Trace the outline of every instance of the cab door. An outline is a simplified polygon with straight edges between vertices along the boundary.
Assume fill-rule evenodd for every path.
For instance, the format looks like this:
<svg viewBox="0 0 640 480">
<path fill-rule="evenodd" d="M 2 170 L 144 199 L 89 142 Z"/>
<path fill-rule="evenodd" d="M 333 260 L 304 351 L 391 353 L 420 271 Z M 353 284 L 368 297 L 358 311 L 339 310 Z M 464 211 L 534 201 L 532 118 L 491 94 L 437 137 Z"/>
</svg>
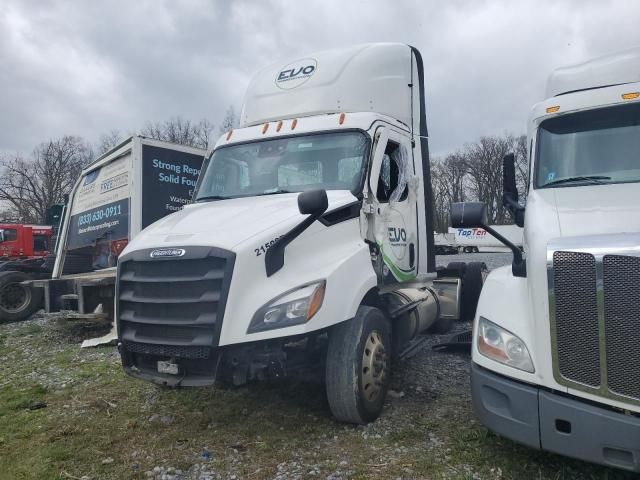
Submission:
<svg viewBox="0 0 640 480">
<path fill-rule="evenodd" d="M 367 231 L 366 236 L 372 248 L 372 259 L 378 278 L 379 285 L 391 285 L 415 280 L 418 268 L 417 195 L 418 180 L 415 174 L 412 148 L 410 138 L 386 127 L 381 127 L 377 133 L 377 142 L 372 160 L 368 182 L 365 210 L 367 218 Z"/>
</svg>

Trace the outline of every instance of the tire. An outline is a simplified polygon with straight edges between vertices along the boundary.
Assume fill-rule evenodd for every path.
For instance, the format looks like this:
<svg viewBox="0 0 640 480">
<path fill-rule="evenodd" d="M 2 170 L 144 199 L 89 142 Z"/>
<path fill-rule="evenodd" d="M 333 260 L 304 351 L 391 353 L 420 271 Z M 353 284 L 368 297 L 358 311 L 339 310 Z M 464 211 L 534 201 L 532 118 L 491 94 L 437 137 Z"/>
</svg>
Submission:
<svg viewBox="0 0 640 480">
<path fill-rule="evenodd" d="M 470 321 L 474 318 L 483 284 L 483 275 L 487 270 L 486 264 L 482 262 L 469 262 L 466 266 L 462 279 L 461 319 Z"/>
<path fill-rule="evenodd" d="M 0 323 L 15 322 L 24 320 L 31 316 L 34 312 L 41 308 L 43 299 L 43 294 L 42 289 L 21 285 L 20 283 L 31 278 L 22 272 L 2 272 L 0 275 Z"/>
<path fill-rule="evenodd" d="M 391 353 L 391 329 L 390 322 L 382 311 L 373 307 L 361 306 L 353 319 L 334 326 L 329 333 L 329 341 L 327 353 L 325 379 L 328 402 L 332 413 L 337 420 L 348 423 L 359 424 L 366 424 L 376 419 L 382 411 L 390 380 Z"/>
</svg>

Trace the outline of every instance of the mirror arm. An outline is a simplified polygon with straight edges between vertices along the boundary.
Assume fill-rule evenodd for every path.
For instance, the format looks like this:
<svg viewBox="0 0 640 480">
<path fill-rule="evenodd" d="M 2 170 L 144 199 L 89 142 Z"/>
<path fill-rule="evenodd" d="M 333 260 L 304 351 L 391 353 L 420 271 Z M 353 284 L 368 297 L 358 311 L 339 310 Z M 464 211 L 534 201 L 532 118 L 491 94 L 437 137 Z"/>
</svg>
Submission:
<svg viewBox="0 0 640 480">
<path fill-rule="evenodd" d="M 514 223 L 521 228 L 524 227 L 524 219 L 525 207 L 520 204 L 514 197 L 512 193 L 508 192 L 503 194 L 503 204 L 512 214 L 514 218 Z"/>
<path fill-rule="evenodd" d="M 482 228 L 488 232 L 493 236 L 499 241 L 509 248 L 510 248 L 513 254 L 512 271 L 513 275 L 517 277 L 526 277 L 526 262 L 522 255 L 522 251 L 518 247 L 496 231 L 487 225 L 482 225 Z"/>
</svg>

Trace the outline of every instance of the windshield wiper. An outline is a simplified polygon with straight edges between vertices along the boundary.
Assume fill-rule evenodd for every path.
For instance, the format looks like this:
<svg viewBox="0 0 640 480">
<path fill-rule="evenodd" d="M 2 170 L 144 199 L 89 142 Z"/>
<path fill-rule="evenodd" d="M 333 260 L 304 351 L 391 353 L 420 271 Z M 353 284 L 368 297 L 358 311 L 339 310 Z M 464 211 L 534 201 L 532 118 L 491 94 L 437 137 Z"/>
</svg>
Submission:
<svg viewBox="0 0 640 480">
<path fill-rule="evenodd" d="M 231 198 L 231 197 L 222 196 L 218 195 L 209 195 L 211 196 L 206 196 L 200 197 L 196 199 L 196 202 L 205 201 L 225 200 Z"/>
<path fill-rule="evenodd" d="M 273 195 L 277 194 L 294 193 L 299 193 L 283 189 L 278 189 L 276 190 L 269 190 L 262 193 L 258 193 L 254 195 L 258 196 Z"/>
<path fill-rule="evenodd" d="M 579 176 L 571 177 L 560 179 L 546 183 L 543 187 L 568 183 L 581 182 L 586 182 L 592 184 L 602 184 L 606 183 L 601 180 L 610 180 L 611 178 L 610 176 L 594 175 L 588 176 Z"/>
</svg>

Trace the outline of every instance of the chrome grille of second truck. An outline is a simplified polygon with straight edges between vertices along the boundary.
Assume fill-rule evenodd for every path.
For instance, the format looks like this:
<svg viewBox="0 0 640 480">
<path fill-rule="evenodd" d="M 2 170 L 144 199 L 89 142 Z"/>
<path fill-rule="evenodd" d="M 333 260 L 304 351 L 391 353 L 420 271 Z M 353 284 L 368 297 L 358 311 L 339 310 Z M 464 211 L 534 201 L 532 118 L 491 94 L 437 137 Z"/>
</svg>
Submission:
<svg viewBox="0 0 640 480">
<path fill-rule="evenodd" d="M 559 372 L 567 379 L 595 387 L 600 385 L 599 343 L 596 286 L 596 263 L 593 255 L 582 253 L 560 251 L 553 254 L 556 334 Z"/>
<path fill-rule="evenodd" d="M 209 349 L 217 345 L 221 319 L 224 312 L 224 293 L 229 280 L 230 271 L 227 257 L 207 255 L 203 258 L 152 259 L 148 256 L 124 261 L 120 264 L 118 300 L 118 314 L 120 337 L 129 352 L 183 358 L 207 358 Z"/>
<path fill-rule="evenodd" d="M 607 382 L 610 390 L 621 395 L 640 398 L 640 258 L 636 257 L 616 255 L 605 255 L 603 259 L 605 329 L 607 364 Z"/>
<path fill-rule="evenodd" d="M 560 376 L 559 382 L 571 387 L 588 391 L 597 395 L 638 402 L 640 398 L 640 257 L 632 255 L 608 254 L 601 251 L 596 254 L 558 250 L 553 253 L 553 264 L 550 273 L 554 292 L 551 297 L 552 339 L 555 352 L 554 367 Z"/>
</svg>

